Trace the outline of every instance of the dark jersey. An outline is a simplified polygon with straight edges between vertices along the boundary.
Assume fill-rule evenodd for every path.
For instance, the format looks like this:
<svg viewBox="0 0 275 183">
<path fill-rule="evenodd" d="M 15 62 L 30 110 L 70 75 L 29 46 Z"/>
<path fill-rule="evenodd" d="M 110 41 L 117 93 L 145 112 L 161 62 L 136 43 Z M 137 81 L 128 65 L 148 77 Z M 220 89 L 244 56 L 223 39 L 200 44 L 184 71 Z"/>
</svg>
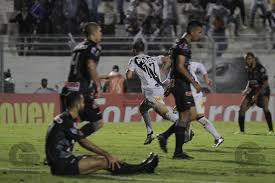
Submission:
<svg viewBox="0 0 275 183">
<path fill-rule="evenodd" d="M 251 89 L 258 89 L 263 85 L 264 81 L 268 80 L 268 78 L 265 67 L 259 63 L 257 61 L 255 68 L 251 69 L 247 66 L 245 67 L 248 74 L 248 78 L 249 86 Z"/>
<path fill-rule="evenodd" d="M 183 75 L 177 71 L 176 66 L 177 59 L 178 55 L 183 55 L 185 58 L 185 62 L 184 67 L 190 72 L 189 68 L 192 51 L 191 53 L 191 45 L 188 44 L 185 38 L 182 38 L 177 42 L 175 46 L 174 46 L 170 49 L 170 53 L 172 60 L 172 65 L 171 78 L 174 79 L 179 79 L 188 82 L 190 81 Z M 190 74 L 191 76 L 191 73 Z"/>
<path fill-rule="evenodd" d="M 47 161 L 48 161 L 50 165 L 57 160 L 69 158 L 74 155 L 73 154 L 73 150 L 74 144 L 75 142 L 81 140 L 79 139 L 85 138 L 82 132 L 77 128 L 76 129 L 76 124 L 70 114 L 67 111 L 55 117 L 53 123 L 49 126 L 46 137 L 46 143 L 45 148 Z"/>
<path fill-rule="evenodd" d="M 101 46 L 95 42 L 86 40 L 86 41 L 79 43 L 74 49 L 72 54 L 72 58 L 70 70 L 68 78 L 69 83 L 70 82 L 79 82 L 80 84 L 80 91 L 84 92 L 88 91 L 91 84 L 91 77 L 88 70 L 87 64 L 89 59 L 93 60 L 98 64 L 100 56 L 101 50 Z"/>
</svg>

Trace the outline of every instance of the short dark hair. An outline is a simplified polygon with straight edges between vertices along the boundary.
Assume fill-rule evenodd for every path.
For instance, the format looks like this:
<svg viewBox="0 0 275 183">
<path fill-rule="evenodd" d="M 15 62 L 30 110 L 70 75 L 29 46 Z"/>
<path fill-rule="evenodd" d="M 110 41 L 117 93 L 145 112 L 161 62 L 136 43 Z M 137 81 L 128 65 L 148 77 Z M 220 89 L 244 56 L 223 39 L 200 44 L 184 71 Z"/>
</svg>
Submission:
<svg viewBox="0 0 275 183">
<path fill-rule="evenodd" d="M 97 31 L 99 27 L 99 26 L 100 25 L 95 22 L 87 22 L 89 23 L 85 23 L 83 26 L 83 32 L 86 37 L 87 37 L 91 36 L 89 35 Z"/>
<path fill-rule="evenodd" d="M 133 44 L 132 48 L 138 52 L 143 51 L 145 50 L 145 46 L 144 43 L 141 38 L 140 38 L 136 40 Z"/>
<path fill-rule="evenodd" d="M 119 66 L 118 65 L 114 65 L 112 68 L 112 70 L 116 70 L 119 71 Z"/>
<path fill-rule="evenodd" d="M 187 33 L 191 33 L 192 32 L 194 28 L 199 27 L 203 27 L 203 24 L 201 22 L 197 21 L 193 21 L 189 22 L 187 26 L 187 31 L 186 29 Z"/>
<path fill-rule="evenodd" d="M 245 58 L 249 57 L 247 56 L 252 56 L 254 59 L 255 57 L 254 53 L 250 52 L 247 52 L 244 57 Z"/>
<path fill-rule="evenodd" d="M 45 78 L 42 78 L 41 81 L 42 82 L 46 82 L 49 81 Z"/>
<path fill-rule="evenodd" d="M 66 108 L 69 109 L 75 106 L 75 104 L 81 100 L 81 94 L 79 92 L 75 92 L 71 91 L 67 93 L 66 98 Z"/>
</svg>

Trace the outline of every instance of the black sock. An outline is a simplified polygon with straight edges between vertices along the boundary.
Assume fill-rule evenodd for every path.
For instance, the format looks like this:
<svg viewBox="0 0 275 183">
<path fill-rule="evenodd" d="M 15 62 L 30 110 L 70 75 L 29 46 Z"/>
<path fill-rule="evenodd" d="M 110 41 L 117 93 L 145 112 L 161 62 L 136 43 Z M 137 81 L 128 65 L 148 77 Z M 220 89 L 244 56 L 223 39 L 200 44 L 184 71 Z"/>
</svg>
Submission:
<svg viewBox="0 0 275 183">
<path fill-rule="evenodd" d="M 243 132 L 244 132 L 244 125 L 245 119 L 245 115 L 244 115 L 240 113 L 239 114 L 238 120 L 240 131 Z"/>
<path fill-rule="evenodd" d="M 142 172 L 143 168 L 143 166 L 141 166 L 141 164 L 136 165 L 130 164 L 123 162 L 121 163 L 120 164 L 120 168 L 116 167 L 115 166 L 115 170 L 108 169 L 108 171 L 109 171 L 113 174 L 117 174 L 115 175 L 122 174 L 132 174 L 140 172 Z"/>
<path fill-rule="evenodd" d="M 179 126 L 175 126 L 175 133 L 176 141 L 175 154 L 179 154 L 183 152 L 182 147 L 184 143 L 185 137 L 185 132 L 186 128 Z"/>
<path fill-rule="evenodd" d="M 268 110 L 268 112 L 264 112 L 267 123 L 269 130 L 269 131 L 273 131 L 273 127 L 271 114 Z"/>
<path fill-rule="evenodd" d="M 163 134 L 163 137 L 167 139 L 174 133 L 175 133 L 175 127 L 176 123 L 173 123 L 166 131 L 161 134 L 162 136 Z"/>
</svg>

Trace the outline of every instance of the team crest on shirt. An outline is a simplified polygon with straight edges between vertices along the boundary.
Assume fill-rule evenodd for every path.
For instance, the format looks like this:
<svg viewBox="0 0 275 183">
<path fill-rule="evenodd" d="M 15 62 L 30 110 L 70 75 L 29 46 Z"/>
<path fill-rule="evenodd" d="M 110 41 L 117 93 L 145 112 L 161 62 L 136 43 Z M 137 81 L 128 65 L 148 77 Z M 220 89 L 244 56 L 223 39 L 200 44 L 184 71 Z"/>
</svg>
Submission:
<svg viewBox="0 0 275 183">
<path fill-rule="evenodd" d="M 91 52 L 93 55 L 96 55 L 97 53 L 98 52 L 96 47 L 92 47 Z"/>
<path fill-rule="evenodd" d="M 184 50 L 188 50 L 189 48 L 187 44 L 185 43 L 183 43 L 179 45 L 179 49 L 180 48 Z"/>
</svg>

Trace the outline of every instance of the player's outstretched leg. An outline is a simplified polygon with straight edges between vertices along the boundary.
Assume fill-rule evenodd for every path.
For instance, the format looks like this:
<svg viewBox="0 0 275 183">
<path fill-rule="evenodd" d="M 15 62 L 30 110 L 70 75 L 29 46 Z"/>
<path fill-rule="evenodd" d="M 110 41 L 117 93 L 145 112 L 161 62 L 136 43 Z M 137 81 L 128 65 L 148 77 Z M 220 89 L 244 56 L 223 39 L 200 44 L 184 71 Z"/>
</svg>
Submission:
<svg viewBox="0 0 275 183">
<path fill-rule="evenodd" d="M 154 173 L 154 171 L 158 164 L 159 160 L 158 156 L 153 153 L 150 153 L 148 157 L 142 162 L 138 164 L 129 164 L 125 162 L 121 162 L 119 167 L 115 167 L 111 168 L 109 167 L 107 159 L 105 157 L 96 155 L 88 155 L 83 157 L 85 158 L 80 159 L 78 163 L 79 174 L 87 174 L 91 173 L 104 169 L 110 172 L 115 175 L 123 174 L 127 174 L 148 173 Z"/>
<path fill-rule="evenodd" d="M 197 120 L 205 129 L 207 131 L 212 135 L 214 139 L 214 143 L 213 147 L 217 147 L 221 145 L 224 141 L 223 136 L 222 138 L 220 134 L 219 134 L 214 126 L 211 121 L 209 121 L 206 117 L 202 116 L 201 116 L 197 118 Z"/>
<path fill-rule="evenodd" d="M 153 129 L 151 123 L 151 121 L 148 110 L 150 109 L 153 104 L 151 104 L 151 102 L 145 99 L 142 103 L 139 108 L 139 110 L 144 120 L 146 127 L 147 132 L 147 136 L 145 140 L 144 145 L 150 144 L 153 140 L 154 138 L 153 133 Z"/>
</svg>

